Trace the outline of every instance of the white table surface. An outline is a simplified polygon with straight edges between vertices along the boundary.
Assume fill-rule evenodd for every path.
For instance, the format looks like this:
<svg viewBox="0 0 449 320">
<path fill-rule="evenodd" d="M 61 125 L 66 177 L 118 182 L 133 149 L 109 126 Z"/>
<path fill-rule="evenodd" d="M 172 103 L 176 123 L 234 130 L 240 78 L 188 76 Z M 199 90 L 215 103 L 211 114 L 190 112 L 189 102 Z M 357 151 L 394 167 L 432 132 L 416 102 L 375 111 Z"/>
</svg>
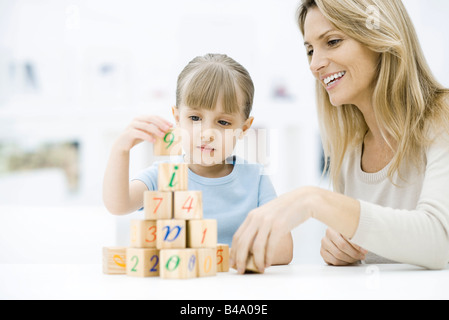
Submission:
<svg viewBox="0 0 449 320">
<path fill-rule="evenodd" d="M 269 268 L 265 274 L 238 275 L 233 269 L 227 273 L 220 273 L 216 277 L 200 278 L 185 280 L 165 280 L 158 278 L 136 278 L 123 275 L 104 275 L 100 264 L 61 265 L 29 264 L 0 264 L 0 299 L 133 299 L 212 300 L 247 299 L 251 300 L 336 299 L 449 299 L 449 268 L 441 271 L 431 271 L 408 265 L 365 265 L 346 267 L 333 267 L 322 265 L 294 265 Z"/>
</svg>

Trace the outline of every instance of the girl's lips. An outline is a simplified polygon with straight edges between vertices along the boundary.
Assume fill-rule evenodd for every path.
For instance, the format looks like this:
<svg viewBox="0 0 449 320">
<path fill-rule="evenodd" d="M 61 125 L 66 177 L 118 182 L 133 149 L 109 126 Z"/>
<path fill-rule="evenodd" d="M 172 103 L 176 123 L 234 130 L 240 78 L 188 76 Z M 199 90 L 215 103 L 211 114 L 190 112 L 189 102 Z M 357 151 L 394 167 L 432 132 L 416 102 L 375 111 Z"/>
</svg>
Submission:
<svg viewBox="0 0 449 320">
<path fill-rule="evenodd" d="M 215 150 L 214 148 L 207 146 L 199 146 L 201 147 L 196 147 L 198 148 L 203 152 L 211 152 Z"/>
</svg>

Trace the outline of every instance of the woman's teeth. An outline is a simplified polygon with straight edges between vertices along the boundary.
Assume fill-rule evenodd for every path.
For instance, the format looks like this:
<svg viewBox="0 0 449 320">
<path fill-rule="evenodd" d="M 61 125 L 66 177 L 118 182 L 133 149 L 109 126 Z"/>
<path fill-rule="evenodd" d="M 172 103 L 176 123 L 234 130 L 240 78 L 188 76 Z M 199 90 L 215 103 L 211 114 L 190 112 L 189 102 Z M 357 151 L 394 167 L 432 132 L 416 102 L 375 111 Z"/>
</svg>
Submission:
<svg viewBox="0 0 449 320">
<path fill-rule="evenodd" d="M 336 81 L 344 76 L 346 72 L 339 72 L 324 79 L 324 83 L 328 86 L 329 86 L 336 82 Z"/>
</svg>

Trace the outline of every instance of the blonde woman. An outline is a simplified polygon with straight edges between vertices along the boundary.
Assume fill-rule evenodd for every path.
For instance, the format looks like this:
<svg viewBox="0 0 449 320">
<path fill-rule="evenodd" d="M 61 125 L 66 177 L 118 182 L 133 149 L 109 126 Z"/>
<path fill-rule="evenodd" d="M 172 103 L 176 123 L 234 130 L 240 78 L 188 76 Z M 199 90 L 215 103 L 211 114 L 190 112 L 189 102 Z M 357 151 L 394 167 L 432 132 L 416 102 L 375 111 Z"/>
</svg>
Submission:
<svg viewBox="0 0 449 320">
<path fill-rule="evenodd" d="M 321 255 L 326 263 L 333 265 L 349 265 L 363 260 L 367 263 L 407 263 L 431 269 L 445 269 L 449 260 L 449 92 L 435 80 L 425 60 L 412 23 L 401 0 L 303 0 L 298 12 L 298 22 L 303 36 L 311 70 L 316 79 L 318 112 L 326 156 L 330 159 L 328 167 L 335 192 L 310 187 L 302 188 L 286 194 L 262 207 L 252 211 L 233 239 L 232 262 L 242 273 L 248 252 L 253 252 L 257 266 L 261 270 L 271 265 L 279 238 L 310 218 L 318 219 L 329 227 L 322 242 Z"/>
<path fill-rule="evenodd" d="M 169 163 L 188 163 L 188 189 L 203 191 L 203 210 L 205 219 L 217 219 L 218 243 L 231 244 L 233 235 L 251 210 L 268 202 L 277 196 L 269 177 L 262 174 L 262 167 L 257 164 L 250 164 L 232 155 L 237 141 L 249 130 L 254 119 L 251 115 L 254 93 L 253 82 L 247 70 L 233 59 L 223 54 L 210 54 L 194 58 L 178 76 L 176 96 L 176 105 L 172 109 L 177 128 L 183 132 L 183 145 L 184 155 L 170 157 Z M 143 141 L 154 143 L 156 137 L 163 137 L 173 126 L 168 120 L 152 115 L 144 115 L 133 120 L 126 130 L 122 132 L 113 145 L 104 178 L 103 197 L 105 205 L 112 214 L 123 215 L 134 212 L 143 206 L 143 193 L 149 190 L 158 190 L 158 161 L 130 180 L 129 176 L 129 155 L 132 148 Z M 274 260 L 275 264 L 288 264 L 292 258 L 292 237 L 287 233 L 280 242 Z"/>
</svg>

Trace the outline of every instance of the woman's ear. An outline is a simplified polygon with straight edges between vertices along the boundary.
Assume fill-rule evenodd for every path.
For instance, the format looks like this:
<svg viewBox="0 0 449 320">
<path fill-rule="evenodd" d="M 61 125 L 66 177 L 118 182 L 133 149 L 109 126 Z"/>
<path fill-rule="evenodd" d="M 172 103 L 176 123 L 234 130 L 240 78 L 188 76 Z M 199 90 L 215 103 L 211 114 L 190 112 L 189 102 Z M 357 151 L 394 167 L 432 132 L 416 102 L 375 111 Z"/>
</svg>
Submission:
<svg viewBox="0 0 449 320">
<path fill-rule="evenodd" d="M 176 123 L 176 126 L 179 126 L 179 122 L 180 118 L 179 109 L 177 106 L 173 106 L 172 108 L 172 112 Z"/>
<path fill-rule="evenodd" d="M 254 120 L 254 117 L 249 117 L 245 122 L 242 127 L 242 131 L 239 136 L 239 139 L 243 139 L 243 138 L 248 131 L 251 127 Z"/>
</svg>

